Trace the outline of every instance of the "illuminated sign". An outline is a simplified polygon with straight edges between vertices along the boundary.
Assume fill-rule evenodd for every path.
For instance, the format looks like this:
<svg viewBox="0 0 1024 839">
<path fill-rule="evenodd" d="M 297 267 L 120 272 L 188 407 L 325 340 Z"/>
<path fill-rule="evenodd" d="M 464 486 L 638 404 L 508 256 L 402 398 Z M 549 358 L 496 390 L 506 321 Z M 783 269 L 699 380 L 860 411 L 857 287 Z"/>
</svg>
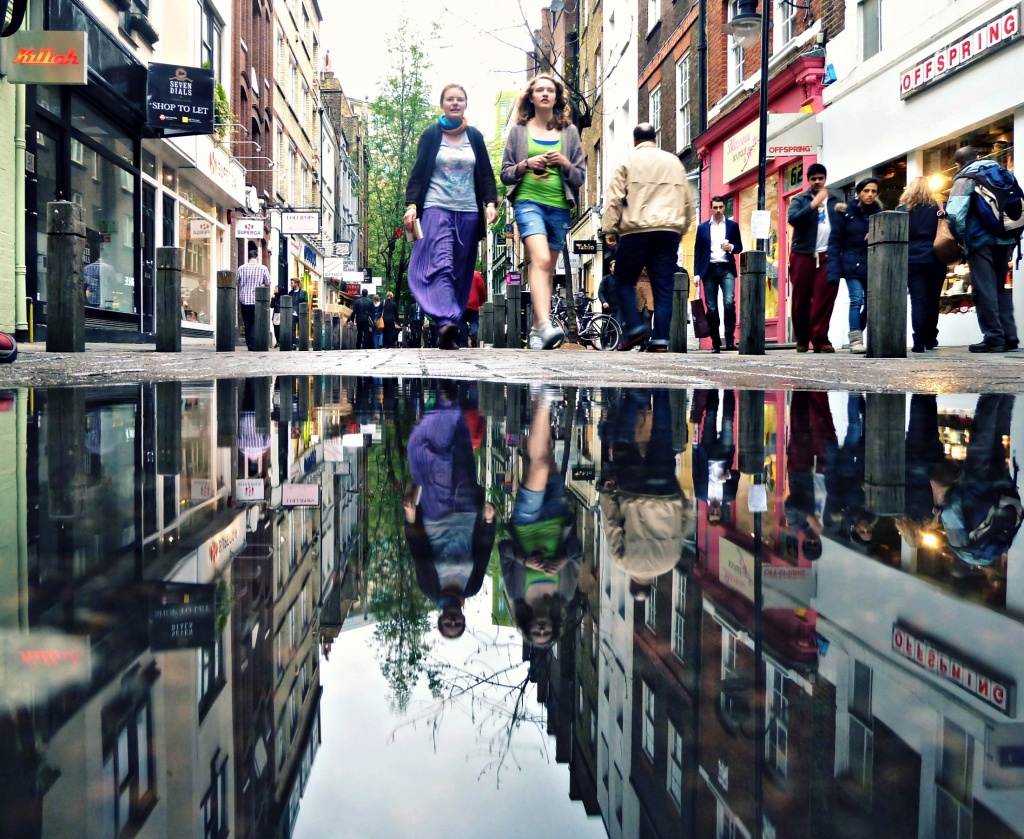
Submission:
<svg viewBox="0 0 1024 839">
<path fill-rule="evenodd" d="M 1015 682 L 992 673 L 968 662 L 966 657 L 937 642 L 917 633 L 901 623 L 894 623 L 892 630 L 892 649 L 901 654 L 908 660 L 973 696 L 1007 716 L 1015 716 Z"/>
<path fill-rule="evenodd" d="M 4 42 L 0 70 L 10 83 L 60 85 L 87 85 L 88 67 L 88 51 L 87 34 L 83 32 L 41 31 L 18 31 Z"/>
<path fill-rule="evenodd" d="M 932 47 L 928 56 L 900 74 L 900 98 L 905 99 L 916 94 L 1020 38 L 1021 34 L 1021 5 L 1018 1 L 982 25 L 950 42 L 943 42 Z"/>
</svg>

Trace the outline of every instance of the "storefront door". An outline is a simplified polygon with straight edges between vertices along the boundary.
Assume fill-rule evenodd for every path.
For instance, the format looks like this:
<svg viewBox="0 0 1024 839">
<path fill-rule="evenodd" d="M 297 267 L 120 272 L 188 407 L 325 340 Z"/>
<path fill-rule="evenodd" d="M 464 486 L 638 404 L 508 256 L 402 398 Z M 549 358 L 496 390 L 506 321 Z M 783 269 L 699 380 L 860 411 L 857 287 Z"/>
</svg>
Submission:
<svg viewBox="0 0 1024 839">
<path fill-rule="evenodd" d="M 156 191 L 154 187 L 144 183 L 142 197 L 142 286 L 140 292 L 140 304 L 142 316 L 142 328 L 144 332 L 155 332 L 155 295 L 154 278 L 156 230 Z"/>
</svg>

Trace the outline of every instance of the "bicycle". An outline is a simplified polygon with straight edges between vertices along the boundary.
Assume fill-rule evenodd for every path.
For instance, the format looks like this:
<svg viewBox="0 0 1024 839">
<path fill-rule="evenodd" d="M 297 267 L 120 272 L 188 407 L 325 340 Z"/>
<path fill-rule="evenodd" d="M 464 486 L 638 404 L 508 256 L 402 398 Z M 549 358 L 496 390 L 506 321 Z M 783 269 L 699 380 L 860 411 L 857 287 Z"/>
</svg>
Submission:
<svg viewBox="0 0 1024 839">
<path fill-rule="evenodd" d="M 621 340 L 622 328 L 614 316 L 601 313 L 595 314 L 591 308 L 596 299 L 580 294 L 575 296 L 578 333 L 580 341 L 602 351 L 615 350 Z M 561 297 L 553 295 L 551 317 L 568 335 L 568 314 L 565 302 Z"/>
</svg>

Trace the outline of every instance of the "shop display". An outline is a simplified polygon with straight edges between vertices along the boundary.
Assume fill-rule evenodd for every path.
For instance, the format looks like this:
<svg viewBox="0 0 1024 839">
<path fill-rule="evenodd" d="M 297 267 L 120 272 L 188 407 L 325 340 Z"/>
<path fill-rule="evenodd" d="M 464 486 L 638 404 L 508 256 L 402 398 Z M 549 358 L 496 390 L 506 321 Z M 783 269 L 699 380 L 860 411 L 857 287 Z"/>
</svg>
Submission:
<svg viewBox="0 0 1024 839">
<path fill-rule="evenodd" d="M 940 296 L 940 314 L 967 313 L 974 311 L 974 306 L 969 267 L 965 262 L 949 268 Z"/>
</svg>

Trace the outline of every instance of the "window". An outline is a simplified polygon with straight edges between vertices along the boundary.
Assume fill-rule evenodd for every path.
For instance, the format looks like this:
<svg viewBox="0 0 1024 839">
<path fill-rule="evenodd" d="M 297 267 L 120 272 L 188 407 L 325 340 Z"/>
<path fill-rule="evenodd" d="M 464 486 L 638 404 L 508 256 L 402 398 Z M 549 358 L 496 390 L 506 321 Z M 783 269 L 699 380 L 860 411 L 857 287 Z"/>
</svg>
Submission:
<svg viewBox="0 0 1024 839">
<path fill-rule="evenodd" d="M 668 727 L 668 760 L 666 780 L 666 788 L 670 797 L 677 807 L 682 808 L 682 737 L 670 721 Z"/>
<path fill-rule="evenodd" d="M 201 720 L 212 705 L 225 681 L 223 648 L 220 637 L 217 637 L 213 646 L 199 649 L 197 653 L 199 660 L 198 676 L 199 700 L 199 715 Z"/>
<path fill-rule="evenodd" d="M 684 647 L 684 624 L 685 618 L 686 584 L 687 580 L 679 569 L 675 569 L 673 573 L 672 600 L 673 604 L 671 628 L 673 653 L 681 660 L 683 659 Z"/>
<path fill-rule="evenodd" d="M 213 70 L 216 80 L 221 78 L 221 44 L 222 24 L 217 14 L 207 0 L 197 0 L 197 32 L 198 36 L 197 49 L 199 65 Z"/>
<path fill-rule="evenodd" d="M 73 163 L 80 165 L 84 165 L 84 145 L 79 141 L 71 138 L 70 145 L 71 159 Z"/>
<path fill-rule="evenodd" d="M 203 811 L 204 839 L 219 839 L 228 835 L 228 805 L 227 786 L 228 782 L 227 771 L 228 760 L 226 756 L 221 756 L 219 751 L 210 762 L 211 777 L 210 784 L 202 800 L 201 806 Z"/>
<path fill-rule="evenodd" d="M 657 613 L 656 607 L 657 599 L 657 577 L 651 582 L 651 591 L 644 604 L 644 614 L 645 625 L 653 631 L 656 631 Z"/>
<path fill-rule="evenodd" d="M 722 631 L 721 677 L 723 680 L 731 677 L 735 675 L 736 664 L 737 660 L 737 636 L 728 629 L 723 626 Z"/>
<path fill-rule="evenodd" d="M 642 746 L 644 754 L 653 762 L 654 756 L 655 730 L 654 719 L 654 696 L 653 691 L 646 682 L 642 682 L 642 711 L 643 715 L 642 730 Z"/>
<path fill-rule="evenodd" d="M 770 691 L 768 711 L 769 715 L 768 726 L 765 737 L 766 758 L 769 764 L 781 777 L 786 778 L 788 767 L 788 701 L 785 697 L 786 676 L 783 671 L 770 664 L 767 668 L 767 686 Z"/>
<path fill-rule="evenodd" d="M 798 7 L 785 0 L 775 0 L 774 20 L 776 37 L 775 47 L 776 51 L 797 36 L 797 15 Z"/>
<path fill-rule="evenodd" d="M 121 695 L 103 711 L 103 759 L 104 835 L 116 837 L 136 832 L 156 803 L 155 784 L 155 767 L 152 732 L 153 728 L 151 700 L 148 691 L 134 695 Z M 149 670 L 136 678 L 130 688 L 141 681 L 151 682 L 155 675 Z M 131 681 L 126 675 L 126 683 Z"/>
<path fill-rule="evenodd" d="M 650 92 L 649 101 L 649 119 L 655 130 L 656 134 L 655 143 L 660 149 L 661 145 L 661 92 L 660 85 Z"/>
<path fill-rule="evenodd" d="M 973 784 L 974 738 L 959 726 L 947 719 L 943 724 L 941 751 L 939 757 L 939 773 L 936 785 L 935 835 L 955 839 L 971 839 L 973 832 Z"/>
<path fill-rule="evenodd" d="M 727 72 L 728 88 L 731 89 L 742 84 L 744 77 L 744 49 L 731 34 L 728 39 L 727 66 Z M 737 6 L 735 0 L 729 4 L 728 20 L 732 20 L 737 15 Z"/>
<path fill-rule="evenodd" d="M 850 719 L 848 754 L 849 777 L 853 782 L 868 798 L 867 804 L 870 804 L 873 760 L 872 673 L 871 668 L 859 661 L 854 661 L 853 690 L 849 705 Z"/>
<path fill-rule="evenodd" d="M 859 4 L 860 10 L 860 19 L 862 38 L 862 59 L 866 60 L 877 54 L 882 48 L 881 15 L 882 0 L 860 0 Z"/>
<path fill-rule="evenodd" d="M 652 32 L 655 27 L 660 21 L 660 0 L 648 0 L 648 35 Z"/>
<path fill-rule="evenodd" d="M 676 124 L 676 141 L 677 151 L 681 151 L 691 144 L 690 123 L 691 119 L 690 102 L 690 57 L 688 51 L 680 59 L 676 66 L 676 101 L 677 105 Z"/>
</svg>

